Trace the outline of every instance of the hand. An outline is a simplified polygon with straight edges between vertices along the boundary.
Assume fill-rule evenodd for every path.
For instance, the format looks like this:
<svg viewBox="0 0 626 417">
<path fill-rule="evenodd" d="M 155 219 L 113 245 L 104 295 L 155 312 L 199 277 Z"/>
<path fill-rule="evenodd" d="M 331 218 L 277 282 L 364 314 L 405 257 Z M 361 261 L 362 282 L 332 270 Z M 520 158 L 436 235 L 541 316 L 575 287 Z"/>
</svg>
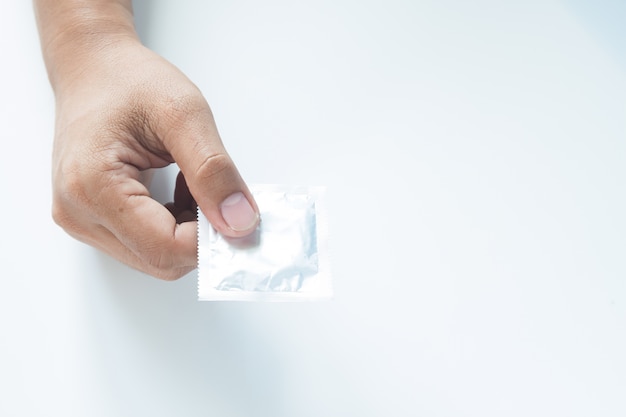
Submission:
<svg viewBox="0 0 626 417">
<path fill-rule="evenodd" d="M 54 84 L 57 103 L 57 115 L 53 159 L 53 217 L 68 233 L 131 266 L 159 278 L 176 279 L 196 268 L 196 223 L 188 220 L 195 219 L 195 201 L 218 232 L 228 236 L 243 236 L 253 231 L 259 223 L 258 207 L 221 142 L 209 107 L 199 90 L 173 65 L 129 37 L 104 43 L 88 54 L 82 54 L 80 65 L 55 78 Z M 141 173 L 151 168 L 163 167 L 175 161 L 181 170 L 177 183 L 174 202 L 166 208 L 151 198 L 148 190 L 141 180 Z"/>
</svg>

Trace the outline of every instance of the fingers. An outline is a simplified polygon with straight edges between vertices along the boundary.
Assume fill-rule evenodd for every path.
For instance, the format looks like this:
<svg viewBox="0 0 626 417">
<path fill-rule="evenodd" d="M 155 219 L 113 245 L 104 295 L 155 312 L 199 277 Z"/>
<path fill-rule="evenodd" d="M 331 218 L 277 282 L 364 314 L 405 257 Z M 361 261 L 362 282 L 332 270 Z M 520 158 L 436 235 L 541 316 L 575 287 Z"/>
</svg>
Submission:
<svg viewBox="0 0 626 417">
<path fill-rule="evenodd" d="M 119 169 L 103 171 L 95 170 L 79 174 L 71 173 L 57 176 L 53 209 L 53 216 L 56 222 L 74 237 L 97 248 L 130 266 L 156 277 L 169 280 L 179 278 L 194 269 L 197 263 L 196 246 L 197 239 L 196 222 L 188 222 L 179 224 L 167 209 L 151 198 L 145 186 L 138 180 L 139 174 L 136 169 L 126 165 Z"/>
<path fill-rule="evenodd" d="M 157 124 L 157 134 L 182 171 L 190 193 L 213 226 L 222 234 L 233 237 L 245 236 L 253 231 L 259 223 L 258 207 L 236 167 L 223 146 L 208 105 L 199 93 L 168 105 L 165 111 L 168 116 L 160 118 Z"/>
<path fill-rule="evenodd" d="M 151 270 L 159 271 L 159 275 L 169 275 L 177 271 L 196 268 L 197 256 L 196 248 L 197 236 L 196 224 L 192 222 L 177 223 L 177 219 L 163 206 L 151 198 L 143 185 L 131 178 L 124 180 L 123 184 L 105 189 L 101 196 L 102 203 L 110 205 L 111 209 L 106 211 L 101 223 L 113 234 L 118 241 Z"/>
<path fill-rule="evenodd" d="M 88 235 L 77 236 L 78 239 L 94 247 L 133 268 L 146 273 L 157 278 L 170 281 L 180 278 L 195 269 L 197 265 L 187 265 L 173 266 L 165 270 L 158 265 L 152 264 L 142 257 L 131 250 L 119 241 L 112 232 L 101 225 L 92 229 Z"/>
</svg>

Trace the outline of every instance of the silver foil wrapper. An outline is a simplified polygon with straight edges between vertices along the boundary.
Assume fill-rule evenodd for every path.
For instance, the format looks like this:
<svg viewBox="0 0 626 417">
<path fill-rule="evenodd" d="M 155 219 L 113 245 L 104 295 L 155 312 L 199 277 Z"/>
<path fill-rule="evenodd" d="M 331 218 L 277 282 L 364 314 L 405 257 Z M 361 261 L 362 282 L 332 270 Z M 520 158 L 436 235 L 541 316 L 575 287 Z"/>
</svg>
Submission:
<svg viewBox="0 0 626 417">
<path fill-rule="evenodd" d="M 325 189 L 321 187 L 288 186 L 280 185 L 254 185 L 250 187 L 260 211 L 261 221 L 255 232 L 243 238 L 227 238 L 216 232 L 202 213 L 198 210 L 198 296 L 200 300 L 283 301 L 312 300 L 330 298 L 332 294 L 328 248 L 328 229 L 325 202 Z"/>
</svg>

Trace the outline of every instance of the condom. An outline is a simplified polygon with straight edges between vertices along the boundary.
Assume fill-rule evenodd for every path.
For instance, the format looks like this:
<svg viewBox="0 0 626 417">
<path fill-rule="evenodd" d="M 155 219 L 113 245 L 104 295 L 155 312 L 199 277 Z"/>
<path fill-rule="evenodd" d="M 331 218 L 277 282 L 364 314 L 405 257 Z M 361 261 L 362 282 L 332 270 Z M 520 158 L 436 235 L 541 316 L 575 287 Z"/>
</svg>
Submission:
<svg viewBox="0 0 626 417">
<path fill-rule="evenodd" d="M 223 236 L 214 229 L 198 208 L 198 300 L 267 301 L 298 301 L 327 299 L 332 297 L 332 292 L 328 246 L 328 224 L 325 203 L 325 187 L 315 187 L 275 185 L 251 185 L 250 189 L 259 208 L 261 221 L 253 234 L 240 238 L 231 238 Z"/>
</svg>

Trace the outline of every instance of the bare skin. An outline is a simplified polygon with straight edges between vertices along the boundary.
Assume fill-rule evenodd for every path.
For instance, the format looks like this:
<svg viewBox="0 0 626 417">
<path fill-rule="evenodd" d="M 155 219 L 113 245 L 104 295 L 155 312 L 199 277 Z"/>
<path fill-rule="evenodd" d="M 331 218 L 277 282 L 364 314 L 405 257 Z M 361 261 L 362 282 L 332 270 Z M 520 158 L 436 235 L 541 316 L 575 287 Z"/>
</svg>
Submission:
<svg viewBox="0 0 626 417">
<path fill-rule="evenodd" d="M 197 87 L 177 68 L 141 44 L 134 30 L 131 0 L 34 0 L 43 54 L 56 101 L 56 118 L 52 170 L 54 220 L 72 236 L 103 251 L 130 266 L 156 277 L 169 280 L 181 277 L 197 267 L 195 207 L 196 203 L 218 231 L 226 236 L 244 236 L 252 232 L 259 223 L 258 207 L 222 143 L 209 106 Z M 155 201 L 142 181 L 143 173 L 152 168 L 164 167 L 175 161 L 182 170 L 177 181 L 174 202 L 164 206 Z"/>
</svg>

